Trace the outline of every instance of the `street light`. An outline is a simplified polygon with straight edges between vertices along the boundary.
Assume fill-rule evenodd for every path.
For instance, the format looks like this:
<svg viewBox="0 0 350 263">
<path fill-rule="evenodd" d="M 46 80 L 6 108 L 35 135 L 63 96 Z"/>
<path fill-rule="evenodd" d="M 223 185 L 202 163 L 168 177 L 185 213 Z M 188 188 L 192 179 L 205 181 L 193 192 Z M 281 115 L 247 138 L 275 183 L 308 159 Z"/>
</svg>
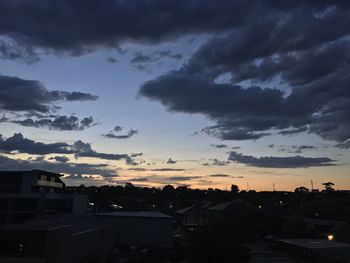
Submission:
<svg viewBox="0 0 350 263">
<path fill-rule="evenodd" d="M 328 234 L 327 238 L 328 238 L 329 241 L 333 241 L 334 239 L 334 235 L 332 234 Z"/>
</svg>

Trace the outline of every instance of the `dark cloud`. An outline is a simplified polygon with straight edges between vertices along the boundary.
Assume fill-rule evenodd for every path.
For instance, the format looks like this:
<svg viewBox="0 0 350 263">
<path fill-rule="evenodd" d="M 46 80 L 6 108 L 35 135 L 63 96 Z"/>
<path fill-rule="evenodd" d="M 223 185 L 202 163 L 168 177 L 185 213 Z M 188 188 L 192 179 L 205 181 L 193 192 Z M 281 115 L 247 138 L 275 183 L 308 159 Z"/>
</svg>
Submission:
<svg viewBox="0 0 350 263">
<path fill-rule="evenodd" d="M 280 131 L 279 134 L 284 135 L 293 135 L 298 134 L 304 132 L 305 132 L 309 129 L 306 127 L 299 127 L 301 128 L 288 129 Z"/>
<path fill-rule="evenodd" d="M 322 3 L 301 1 L 297 4 L 280 5 L 273 1 L 267 1 L 256 6 L 256 10 L 260 10 L 261 14 L 253 19 L 245 21 L 244 26 L 240 26 L 229 32 L 217 35 L 199 48 L 182 68 L 167 73 L 142 85 L 139 92 L 140 95 L 161 103 L 170 111 L 177 112 L 203 114 L 216 123 L 211 127 L 205 128 L 204 132 L 224 140 L 255 140 L 271 134 L 274 130 L 284 135 L 306 132 L 316 134 L 324 139 L 342 142 L 350 138 L 350 95 L 348 87 L 350 83 L 350 54 L 349 30 L 350 17 L 349 9 L 339 8 L 344 2 L 330 3 L 322 0 Z M 222 81 L 224 75 L 229 77 Z"/>
<path fill-rule="evenodd" d="M 291 146 L 279 146 L 279 147 L 278 151 L 283 152 L 291 153 L 295 153 L 299 154 L 305 151 L 306 150 L 317 150 L 318 148 L 318 147 L 310 145 L 302 145 L 298 146 L 295 145 Z"/>
<path fill-rule="evenodd" d="M 65 163 L 69 161 L 70 159 L 68 157 L 64 156 L 53 156 L 55 157 L 50 157 L 49 160 L 56 160 L 54 161 Z"/>
<path fill-rule="evenodd" d="M 131 153 L 131 155 L 129 156 L 134 157 L 139 157 L 143 156 L 143 153 Z"/>
<path fill-rule="evenodd" d="M 225 144 L 211 144 L 212 147 L 219 148 L 227 148 L 227 145 Z"/>
<path fill-rule="evenodd" d="M 120 62 L 116 59 L 117 58 L 112 57 L 108 57 L 106 60 L 107 62 L 111 64 L 116 64 Z"/>
<path fill-rule="evenodd" d="M 148 182 L 149 180 L 149 178 L 147 177 L 139 177 L 137 178 L 133 178 L 129 179 L 129 181 L 134 182 Z"/>
<path fill-rule="evenodd" d="M 181 70 L 180 72 L 172 72 L 155 80 L 148 82 L 141 87 L 140 94 L 154 100 L 158 100 L 165 105 L 172 111 L 176 111 L 192 113 L 202 113 L 217 121 L 217 125 L 204 129 L 203 132 L 220 138 L 224 140 L 234 140 L 257 139 L 270 134 L 262 131 L 271 128 L 271 123 L 275 122 L 274 114 L 279 112 L 280 106 L 283 99 L 283 94 L 280 90 L 264 89 L 258 87 L 246 89 L 238 86 L 232 86 L 224 84 L 210 84 L 204 78 L 189 75 L 184 77 Z M 272 117 L 265 118 L 264 113 L 268 114 Z M 263 109 L 259 113 L 257 109 Z"/>
<path fill-rule="evenodd" d="M 314 157 L 316 158 L 299 156 L 285 157 L 275 157 L 271 156 L 265 157 L 256 157 L 242 154 L 232 151 L 229 156 L 229 160 L 239 163 L 241 163 L 249 166 L 267 168 L 305 168 L 319 166 L 331 166 L 335 165 L 333 160 L 329 158 L 325 157 Z"/>
<path fill-rule="evenodd" d="M 278 48 L 273 40 L 281 38 L 281 42 L 294 46 L 301 43 L 310 45 L 318 40 L 335 38 L 347 33 L 346 11 L 340 12 L 331 7 L 336 7 L 340 10 L 347 10 L 348 3 L 342 0 L 334 1 L 284 1 L 280 3 L 274 0 L 262 1 L 223 0 L 217 3 L 208 0 L 198 1 L 192 0 L 180 3 L 158 0 L 136 0 L 131 3 L 127 1 L 102 0 L 97 2 L 90 0 L 64 0 L 57 2 L 32 1 L 28 2 L 4 0 L 0 4 L 0 14 L 2 21 L 0 28 L 1 43 L 5 43 L 0 46 L 1 57 L 7 59 L 25 59 L 36 58 L 38 53 L 45 54 L 54 52 L 59 54 L 66 53 L 77 56 L 104 47 L 108 49 L 112 48 L 121 53 L 120 44 L 126 41 L 142 43 L 157 43 L 185 35 L 203 33 L 222 32 L 234 29 L 248 28 L 255 24 L 261 24 L 261 20 L 269 18 L 276 22 L 271 35 L 272 40 L 267 43 L 261 39 L 270 28 L 265 26 L 255 31 L 257 36 L 251 40 L 243 38 L 241 52 L 249 51 L 252 55 L 265 54 L 268 50 Z M 312 29 L 314 42 L 305 37 L 297 35 L 300 31 L 310 33 Z M 332 29 L 328 35 L 318 28 L 319 24 L 329 26 L 325 29 Z M 250 49 L 253 40 L 260 44 L 261 48 Z"/>
<path fill-rule="evenodd" d="M 12 136 L 6 139 L 0 135 L 0 151 L 6 153 L 12 153 L 14 152 L 41 155 L 49 154 L 53 153 L 66 154 L 70 154 L 74 152 L 71 148 L 69 144 L 63 142 L 44 144 L 46 143 L 38 142 L 25 138 L 21 133 L 17 133 Z"/>
<path fill-rule="evenodd" d="M 128 168 L 128 170 L 135 171 L 147 171 L 147 169 L 146 168 L 136 167 L 130 167 L 132 168 Z"/>
<path fill-rule="evenodd" d="M 224 166 L 229 164 L 231 162 L 226 161 L 222 161 L 215 159 L 213 159 L 213 161 L 212 165 L 215 166 Z"/>
<path fill-rule="evenodd" d="M 114 134 L 123 130 L 124 129 L 120 126 L 116 126 L 113 130 L 108 133 L 103 135 L 104 137 L 114 139 L 127 139 L 139 133 L 138 132 L 138 131 L 134 129 L 130 129 L 127 133 L 128 134 Z"/>
<path fill-rule="evenodd" d="M 81 120 L 80 123 L 79 129 L 82 130 L 86 128 L 88 128 L 92 126 L 97 125 L 97 124 L 94 120 L 92 116 L 88 117 L 86 117 Z"/>
<path fill-rule="evenodd" d="M 275 131 L 285 135 L 297 132 L 315 133 L 324 139 L 341 143 L 350 138 L 350 96 L 349 92 L 350 48 L 349 42 L 350 28 L 349 2 L 344 0 L 328 1 L 277 1 L 273 0 L 261 1 L 224 0 L 217 3 L 209 0 L 178 3 L 160 0 L 147 0 L 124 1 L 102 0 L 97 2 L 92 0 L 62 1 L 14 1 L 6 0 L 0 2 L 0 57 L 4 59 L 26 59 L 35 61 L 39 54 L 69 54 L 77 56 L 102 48 L 113 48 L 118 51 L 123 43 L 128 42 L 153 44 L 185 36 L 206 33 L 207 40 L 180 69 L 172 71 L 142 85 L 139 94 L 152 100 L 159 101 L 170 111 L 202 114 L 214 122 L 214 126 L 203 131 L 224 140 L 256 140 Z M 46 112 L 52 108 L 52 103 L 64 100 L 95 99 L 91 94 L 71 93 L 47 91 L 40 82 L 2 77 L 0 81 L 16 87 L 25 85 L 35 92 L 22 89 L 9 99 L 0 94 L 1 109 L 21 111 L 32 110 Z M 154 57 L 181 57 L 166 50 L 153 54 L 139 54 L 132 62 L 142 64 L 154 62 Z M 11 87 L 9 91 L 18 90 Z M 18 93 L 20 98 L 15 102 Z"/>
<path fill-rule="evenodd" d="M 211 177 L 229 177 L 232 175 L 224 174 L 212 174 L 207 176 Z"/>
<path fill-rule="evenodd" d="M 46 144 L 41 142 L 36 142 L 32 140 L 26 138 L 20 133 L 18 133 L 6 139 L 0 135 L 0 152 L 9 153 L 25 153 L 38 155 L 53 154 L 74 154 L 76 158 L 83 157 L 89 157 L 102 159 L 109 160 L 125 160 L 128 164 L 133 163 L 133 159 L 129 155 L 125 154 L 117 154 L 103 153 L 93 150 L 90 143 L 85 143 L 80 140 L 77 141 L 72 144 L 68 144 L 63 142 L 53 143 Z"/>
<path fill-rule="evenodd" d="M 350 140 L 345 141 L 344 143 L 336 144 L 335 147 L 342 149 L 350 149 Z"/>
<path fill-rule="evenodd" d="M 212 165 L 215 166 L 224 166 L 229 164 L 231 162 L 227 161 L 223 161 L 216 159 L 211 159 L 212 161 Z"/>
<path fill-rule="evenodd" d="M 225 166 L 231 163 L 229 162 L 231 161 L 220 160 L 215 158 L 213 159 L 209 159 L 208 162 L 202 163 L 203 166 Z"/>
<path fill-rule="evenodd" d="M 133 65 L 141 64 L 146 63 L 152 62 L 152 58 L 151 57 L 140 52 L 136 52 L 134 56 L 131 60 L 130 63 Z"/>
<path fill-rule="evenodd" d="M 223 174 L 219 173 L 217 174 L 211 174 L 207 176 L 212 177 L 218 177 L 216 178 L 224 177 L 226 178 L 227 177 L 239 179 L 244 178 L 244 176 L 234 176 L 227 174 Z"/>
<path fill-rule="evenodd" d="M 0 123 L 3 122 L 8 122 L 9 120 L 9 118 L 5 116 L 4 116 L 0 118 Z"/>
<path fill-rule="evenodd" d="M 200 176 L 175 176 L 167 178 L 168 180 L 173 181 L 187 181 L 195 179 L 200 178 Z"/>
<path fill-rule="evenodd" d="M 174 171 L 185 171 L 188 169 L 174 168 L 157 168 L 155 169 L 149 169 L 149 171 L 153 171 L 164 172 L 171 171 L 169 172 Z"/>
<path fill-rule="evenodd" d="M 192 1 L 175 4 L 169 1 L 155 0 L 151 1 L 137 0 L 135 2 L 103 0 L 97 2 L 90 0 L 86 1 L 72 1 L 68 0 L 47 3 L 42 1 L 16 2 L 6 0 L 0 3 L 0 14 L 2 21 L 0 28 L 0 34 L 8 38 L 11 45 L 4 47 L 5 51 L 3 54 L 25 54 L 37 53 L 38 49 L 48 52 L 67 53 L 74 55 L 80 55 L 94 50 L 101 47 L 120 49 L 119 43 L 128 40 L 140 42 L 154 43 L 190 33 L 197 33 L 227 29 L 232 26 L 241 24 L 248 18 L 250 13 L 256 13 L 254 5 L 246 4 L 242 1 L 226 1 L 218 3 L 214 3 L 210 1 Z"/>
<path fill-rule="evenodd" d="M 146 161 L 140 158 L 133 158 L 130 154 L 130 158 L 129 156 L 125 158 L 125 160 L 128 165 L 135 166 L 146 162 Z"/>
<path fill-rule="evenodd" d="M 115 132 L 119 132 L 123 130 L 124 129 L 120 126 L 115 126 L 113 130 Z"/>
<path fill-rule="evenodd" d="M 167 162 L 165 163 L 170 164 L 176 164 L 177 162 L 178 161 L 171 159 L 173 158 L 169 158 Z"/>
<path fill-rule="evenodd" d="M 112 168 L 105 164 L 95 164 L 79 163 L 57 162 L 49 162 L 42 159 L 26 160 L 15 159 L 9 158 L 5 156 L 0 156 L 0 170 L 30 170 L 35 169 L 46 170 L 54 172 L 68 174 L 91 175 L 100 175 L 104 177 L 112 177 L 117 176 L 117 172 Z"/>
<path fill-rule="evenodd" d="M 318 149 L 318 147 L 310 145 L 303 145 L 299 146 L 296 146 L 297 150 L 302 150 L 300 151 L 305 150 L 314 150 Z"/>
<path fill-rule="evenodd" d="M 32 47 L 28 46 L 21 46 L 12 42 L 10 39 L 1 38 L 3 39 L 0 39 L 0 59 L 5 60 L 23 61 L 28 64 L 31 64 L 35 62 L 39 61 L 39 57 L 35 50 Z"/>
<path fill-rule="evenodd" d="M 54 130 L 83 130 L 91 127 L 97 125 L 92 116 L 86 117 L 80 120 L 77 116 L 54 115 L 49 115 L 47 116 L 42 116 L 36 119 L 30 118 L 19 120 L 7 120 L 9 121 L 23 126 L 30 127 L 43 128 L 41 127 L 48 128 Z"/>
<path fill-rule="evenodd" d="M 95 100 L 99 97 L 86 93 L 78 92 L 56 91 L 58 90 L 49 91 L 41 82 L 34 80 L 28 80 L 10 76 L 0 75 L 0 110 L 4 111 L 23 112 L 41 112 L 45 113 L 53 110 L 55 103 L 62 101 L 78 101 Z"/>
<path fill-rule="evenodd" d="M 104 153 L 98 152 L 92 149 L 92 147 L 90 143 L 86 143 L 80 140 L 78 140 L 71 146 L 73 150 L 76 157 L 87 157 L 98 158 L 108 160 L 120 160 L 124 159 L 127 163 L 132 162 L 132 158 L 129 155 L 125 154 L 116 154 Z"/>
<path fill-rule="evenodd" d="M 149 65 L 159 61 L 164 58 L 168 58 L 178 60 L 182 58 L 182 54 L 175 53 L 169 50 L 165 50 L 163 51 L 157 51 L 146 55 L 141 52 L 136 52 L 134 56 L 130 61 L 131 66 L 132 66 L 139 70 L 146 70 L 148 64 Z"/>
<path fill-rule="evenodd" d="M 99 97 L 98 96 L 87 93 L 77 92 L 70 92 L 56 91 L 52 91 L 62 95 L 61 96 L 66 100 L 69 101 L 84 101 L 95 100 Z"/>
<path fill-rule="evenodd" d="M 181 54 L 172 52 L 173 51 L 168 50 L 164 50 L 159 52 L 158 53 L 159 57 L 162 58 L 170 58 L 178 60 L 179 59 L 183 58 L 183 56 Z"/>
</svg>

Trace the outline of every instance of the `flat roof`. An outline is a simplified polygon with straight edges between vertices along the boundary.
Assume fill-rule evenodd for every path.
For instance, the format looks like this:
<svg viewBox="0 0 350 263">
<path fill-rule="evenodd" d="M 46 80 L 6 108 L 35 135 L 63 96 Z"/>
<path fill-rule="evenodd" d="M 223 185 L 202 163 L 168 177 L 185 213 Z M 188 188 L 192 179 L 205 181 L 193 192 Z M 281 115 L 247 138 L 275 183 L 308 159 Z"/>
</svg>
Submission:
<svg viewBox="0 0 350 263">
<path fill-rule="evenodd" d="M 172 217 L 157 211 L 119 211 L 117 212 L 113 212 L 99 213 L 95 215 L 100 216 L 119 217 L 127 217 L 146 218 L 160 218 L 171 219 Z"/>
<path fill-rule="evenodd" d="M 312 249 L 316 249 L 335 248 L 345 248 L 350 249 L 350 244 L 339 242 L 326 240 L 318 239 L 280 239 L 277 241 L 297 246 Z"/>
<path fill-rule="evenodd" d="M 54 177 L 59 177 L 63 176 L 62 174 L 48 171 L 36 169 L 32 169 L 34 170 L 6 170 L 0 171 L 0 176 L 1 174 L 18 173 L 24 173 L 22 174 L 29 173 L 40 173 L 45 175 L 56 176 Z"/>
<path fill-rule="evenodd" d="M 73 234 L 77 234 L 104 227 L 111 225 L 101 218 L 101 220 L 91 216 L 82 217 L 66 216 L 61 216 L 63 217 L 51 218 L 53 219 L 43 220 L 29 221 L 24 223 L 4 225 L 0 225 L 0 231 L 3 230 L 37 230 L 48 231 L 57 229 L 70 227 Z"/>
</svg>

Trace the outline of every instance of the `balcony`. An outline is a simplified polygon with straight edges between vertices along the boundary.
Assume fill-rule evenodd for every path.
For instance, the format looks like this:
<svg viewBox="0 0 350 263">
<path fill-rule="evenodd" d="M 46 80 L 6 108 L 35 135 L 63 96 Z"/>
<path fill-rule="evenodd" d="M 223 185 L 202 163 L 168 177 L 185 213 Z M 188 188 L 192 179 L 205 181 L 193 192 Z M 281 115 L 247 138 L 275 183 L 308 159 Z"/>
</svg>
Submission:
<svg viewBox="0 0 350 263">
<path fill-rule="evenodd" d="M 59 182 L 50 181 L 42 180 L 38 180 L 37 183 L 38 186 L 42 186 L 54 188 L 63 188 L 63 183 Z"/>
</svg>

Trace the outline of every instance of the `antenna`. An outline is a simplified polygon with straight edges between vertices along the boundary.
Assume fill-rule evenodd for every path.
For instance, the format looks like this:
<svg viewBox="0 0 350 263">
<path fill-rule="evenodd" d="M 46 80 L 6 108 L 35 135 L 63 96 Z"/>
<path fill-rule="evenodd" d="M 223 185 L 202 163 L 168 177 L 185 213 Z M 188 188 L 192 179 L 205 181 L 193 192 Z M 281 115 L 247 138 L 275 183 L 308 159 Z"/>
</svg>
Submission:
<svg viewBox="0 0 350 263">
<path fill-rule="evenodd" d="M 249 190 L 249 182 L 245 183 L 247 184 L 247 193 Z"/>
</svg>

